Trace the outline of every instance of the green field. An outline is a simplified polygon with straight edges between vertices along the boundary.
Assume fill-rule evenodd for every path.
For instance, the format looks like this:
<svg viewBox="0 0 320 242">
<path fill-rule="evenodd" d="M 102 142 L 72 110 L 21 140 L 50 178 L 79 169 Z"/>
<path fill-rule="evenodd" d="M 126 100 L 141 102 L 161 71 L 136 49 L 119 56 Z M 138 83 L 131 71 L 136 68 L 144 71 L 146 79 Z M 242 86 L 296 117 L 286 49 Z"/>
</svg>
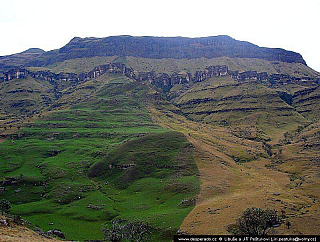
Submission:
<svg viewBox="0 0 320 242">
<path fill-rule="evenodd" d="M 3 196 L 13 204 L 11 212 L 20 215 L 45 231 L 55 228 L 60 229 L 69 240 L 102 239 L 101 227 L 116 218 L 122 218 L 128 220 L 140 219 L 149 222 L 154 229 L 153 235 L 154 241 L 170 241 L 185 217 L 195 205 L 194 198 L 199 193 L 200 182 L 198 176 L 198 170 L 193 159 L 193 147 L 181 133 L 169 131 L 153 124 L 145 105 L 145 99 L 149 90 L 147 85 L 138 84 L 118 75 L 111 75 L 107 81 L 101 81 L 95 90 L 89 94 L 86 100 L 80 100 L 54 112 L 43 112 L 41 118 L 27 124 L 9 139 L 0 144 L 0 174 L 2 181 L 12 177 L 16 179 L 17 184 L 8 186 Z M 70 92 L 71 97 L 77 94 L 78 89 Z M 188 199 L 189 202 L 179 205 L 183 199 Z M 120 167 L 126 164 L 132 164 L 129 168 Z M 108 165 L 114 165 L 111 170 Z"/>
</svg>

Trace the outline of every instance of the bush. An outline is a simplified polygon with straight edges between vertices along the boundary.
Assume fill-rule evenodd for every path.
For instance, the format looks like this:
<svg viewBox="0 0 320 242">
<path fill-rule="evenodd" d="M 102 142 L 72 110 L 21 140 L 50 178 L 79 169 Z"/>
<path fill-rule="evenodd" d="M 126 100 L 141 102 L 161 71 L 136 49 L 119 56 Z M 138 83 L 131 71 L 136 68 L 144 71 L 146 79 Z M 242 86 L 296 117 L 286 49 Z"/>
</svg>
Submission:
<svg viewBox="0 0 320 242">
<path fill-rule="evenodd" d="M 7 200 L 6 199 L 2 199 L 0 202 L 0 208 L 2 216 L 3 214 L 3 213 L 8 211 L 11 207 L 11 203 Z"/>
<path fill-rule="evenodd" d="M 103 237 L 107 240 L 112 242 L 131 241 L 138 242 L 149 241 L 152 229 L 150 225 L 148 223 L 140 221 L 127 222 L 121 219 L 115 219 L 117 220 L 113 220 L 111 224 L 109 224 L 105 225 L 102 229 Z"/>
<path fill-rule="evenodd" d="M 259 235 L 266 235 L 275 227 L 280 226 L 282 222 L 280 218 L 277 214 L 277 210 L 266 209 L 266 210 L 259 208 L 252 207 L 254 208 L 249 208 L 243 212 L 241 216 L 237 221 L 236 225 L 233 229 L 232 233 L 236 235 L 248 235 L 252 236 Z"/>
</svg>

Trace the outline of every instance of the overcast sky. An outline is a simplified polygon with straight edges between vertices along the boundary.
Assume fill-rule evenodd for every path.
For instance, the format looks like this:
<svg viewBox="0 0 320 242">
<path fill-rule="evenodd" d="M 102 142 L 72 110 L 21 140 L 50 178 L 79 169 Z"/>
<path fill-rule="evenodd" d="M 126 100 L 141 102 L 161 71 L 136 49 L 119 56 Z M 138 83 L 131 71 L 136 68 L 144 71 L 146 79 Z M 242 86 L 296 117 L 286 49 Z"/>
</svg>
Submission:
<svg viewBox="0 0 320 242">
<path fill-rule="evenodd" d="M 88 1 L 58 0 L 0 0 L 0 28 L 1 32 L 0 45 L 0 55 L 5 55 L 20 52 L 32 47 L 42 48 L 46 51 L 62 47 L 75 36 L 84 37 L 105 37 L 114 35 L 155 36 L 175 36 L 198 37 L 221 35 L 228 35 L 239 40 L 244 40 L 265 47 L 277 47 L 301 53 L 308 65 L 320 72 L 320 0 L 207 0 L 182 1 L 178 0 L 120 0 L 92 0 Z"/>
</svg>

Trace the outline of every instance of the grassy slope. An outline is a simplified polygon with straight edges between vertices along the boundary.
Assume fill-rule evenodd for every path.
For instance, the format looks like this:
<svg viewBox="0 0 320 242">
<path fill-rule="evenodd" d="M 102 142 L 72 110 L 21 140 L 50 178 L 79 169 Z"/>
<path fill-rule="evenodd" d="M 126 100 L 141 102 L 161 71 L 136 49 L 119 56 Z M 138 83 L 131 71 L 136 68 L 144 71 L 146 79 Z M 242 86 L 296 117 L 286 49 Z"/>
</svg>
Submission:
<svg viewBox="0 0 320 242">
<path fill-rule="evenodd" d="M 311 88 L 307 88 L 302 92 L 298 92 L 294 94 L 293 102 L 293 106 L 297 109 L 296 110 L 309 119 L 313 121 L 316 121 L 320 119 L 320 89 L 319 85 L 316 87 Z"/>
<path fill-rule="evenodd" d="M 189 118 L 196 121 L 200 121 L 214 125 L 221 125 L 229 128 L 240 137 L 262 140 L 267 140 L 272 139 L 276 141 L 280 139 L 285 132 L 296 130 L 298 126 L 307 124 L 308 120 L 295 111 L 294 108 L 281 99 L 276 89 L 272 89 L 261 83 L 255 81 L 235 82 L 229 77 L 216 77 L 201 83 L 197 83 L 186 90 L 172 90 L 172 97 L 176 96 L 173 100 L 174 104 L 180 107 L 181 111 Z M 178 92 L 178 95 L 173 92 Z"/>
<path fill-rule="evenodd" d="M 23 52 L 15 54 L 4 56 L 0 56 L 0 67 L 1 71 L 6 71 L 13 67 L 14 66 L 19 67 L 24 65 L 28 62 L 42 54 L 44 51 L 40 49 L 34 48 L 33 49 L 29 49 Z"/>
<path fill-rule="evenodd" d="M 29 76 L 27 79 L 15 79 L 0 83 L 0 130 L 3 133 L 10 133 L 15 131 L 13 129 L 24 123 L 30 122 L 35 117 L 41 115 L 42 112 L 48 109 L 51 104 L 55 102 L 59 94 L 59 92 L 75 83 L 64 81 L 51 82 L 42 80 L 37 80 Z M 6 126 L 7 131 L 3 132 L 5 128 Z M 13 125 L 13 128 L 9 127 Z"/>
<path fill-rule="evenodd" d="M 105 57 L 101 57 L 83 58 L 79 58 L 67 60 L 62 62 L 58 62 L 54 64 L 46 66 L 47 67 L 30 67 L 29 69 L 36 71 L 37 70 L 49 70 L 56 73 L 65 72 L 69 73 L 70 72 L 76 73 L 87 72 L 91 71 L 93 68 L 99 65 L 108 63 L 113 62 L 118 58 L 115 56 L 107 56 Z"/>
<path fill-rule="evenodd" d="M 273 164 L 274 168 L 287 174 L 290 179 L 290 183 L 287 187 L 302 203 L 292 209 L 292 214 L 296 215 L 293 219 L 296 224 L 301 223 L 305 224 L 305 226 L 301 226 L 300 231 L 304 234 L 317 234 L 320 225 L 319 212 L 319 202 L 320 198 L 319 191 L 320 182 L 319 181 L 319 166 L 320 156 L 319 152 L 320 138 L 320 125 L 319 122 L 311 124 L 307 127 L 287 136 L 284 144 L 280 146 L 279 152 L 275 155 Z"/>
<path fill-rule="evenodd" d="M 259 72 L 263 72 L 265 71 L 270 74 L 275 73 L 285 73 L 294 76 L 303 76 L 305 75 L 309 76 L 320 75 L 310 68 L 301 64 L 294 64 L 279 62 L 271 62 L 266 60 L 250 58 L 236 58 L 222 57 L 210 59 L 205 58 L 191 59 L 151 59 L 131 57 L 127 57 L 126 60 L 127 65 L 138 71 L 150 71 L 170 73 L 174 72 L 187 71 L 193 73 L 198 70 L 203 70 L 205 66 L 220 65 L 226 65 L 232 70 L 246 71 L 251 70 L 255 70 Z"/>
<path fill-rule="evenodd" d="M 227 234 L 228 226 L 232 225 L 244 210 L 248 207 L 254 206 L 264 208 L 274 208 L 279 211 L 283 210 L 292 224 L 289 230 L 282 226 L 276 230 L 278 234 L 317 234 L 320 222 L 318 214 L 319 206 L 319 197 L 317 192 L 319 181 L 319 169 L 317 165 L 319 160 L 318 145 L 318 125 L 309 126 L 297 135 L 293 132 L 293 144 L 277 143 L 273 148 L 274 155 L 270 156 L 263 149 L 263 144 L 257 140 L 249 140 L 243 137 L 237 137 L 225 127 L 218 126 L 212 127 L 211 125 L 190 120 L 180 115 L 165 101 L 149 105 L 153 119 L 163 127 L 185 133 L 189 140 L 195 147 L 195 159 L 200 172 L 201 187 L 196 206 L 183 222 L 181 228 L 189 234 Z M 245 153 L 246 157 L 251 156 L 251 162 L 243 163 L 235 162 L 235 157 L 239 162 Z M 303 135 L 307 136 L 307 145 L 301 146 Z"/>
<path fill-rule="evenodd" d="M 319 185 L 319 154 L 317 150 L 319 146 L 318 107 L 318 90 L 313 82 L 298 84 L 279 84 L 259 83 L 254 81 L 242 82 L 236 82 L 228 77 L 219 77 L 191 85 L 184 86 L 178 85 L 173 88 L 169 94 L 175 106 L 170 105 L 164 100 L 149 106 L 150 110 L 155 121 L 164 127 L 184 133 L 195 147 L 195 159 L 199 168 L 202 185 L 196 206 L 184 221 L 181 228 L 191 234 L 226 234 L 228 228 L 245 209 L 251 206 L 275 208 L 279 211 L 283 210 L 293 225 L 290 230 L 282 227 L 276 230 L 278 234 L 316 234 L 320 223 L 318 214 L 319 206 L 319 197 L 316 192 Z M 285 91 L 294 96 L 292 106 L 280 98 L 278 91 Z M 250 110 L 235 111 L 240 108 L 245 108 Z M 304 92 L 294 93 L 299 90 L 305 90 Z M 220 111 L 211 114 L 210 111 Z"/>
<path fill-rule="evenodd" d="M 311 76 L 311 77 L 320 75 L 319 73 L 302 64 L 295 63 L 273 62 L 261 59 L 245 58 L 234 58 L 222 57 L 210 59 L 205 58 L 189 59 L 153 59 L 137 57 L 132 57 L 130 56 L 122 58 L 118 58 L 115 56 L 110 57 L 103 57 L 81 58 L 73 59 L 65 61 L 44 67 L 38 68 L 29 67 L 33 70 L 46 69 L 58 73 L 62 71 L 67 72 L 74 72 L 78 73 L 92 70 L 95 66 L 112 62 L 122 62 L 133 68 L 134 70 L 143 72 L 150 71 L 169 73 L 185 71 L 193 73 L 198 70 L 203 70 L 206 66 L 219 65 L 227 65 L 232 70 L 246 71 L 253 70 L 260 72 L 268 72 L 269 74 L 276 73 L 282 73 L 300 77 Z"/>
<path fill-rule="evenodd" d="M 131 182 L 125 189 L 111 179 L 126 179 L 122 171 L 109 178 L 91 180 L 87 176 L 89 166 L 104 159 L 106 155 L 129 145 L 140 136 L 153 137 L 153 143 L 148 143 L 148 149 L 144 150 L 142 145 L 132 147 L 138 156 L 142 152 L 148 152 L 159 151 L 159 157 L 166 157 L 168 164 L 177 160 L 192 162 L 192 150 L 187 149 L 188 143 L 184 137 L 178 133 L 173 133 L 152 123 L 144 104 L 146 95 L 149 91 L 148 87 L 142 84 L 132 83 L 129 79 L 116 75 L 104 76 L 92 83 L 88 82 L 71 90 L 66 90 L 62 99 L 57 101 L 55 109 L 43 114 L 42 118 L 28 124 L 20 130 L 13 143 L 8 140 L 0 145 L 0 165 L 1 177 L 19 177 L 19 184 L 8 188 L 3 195 L 13 203 L 12 212 L 19 214 L 45 230 L 55 227 L 60 229 L 66 234 L 68 239 L 84 240 L 101 238 L 100 228 L 105 223 L 116 217 L 131 219 L 141 218 L 148 221 L 155 227 L 160 229 L 155 234 L 158 241 L 166 241 L 177 230 L 184 218 L 191 211 L 192 203 L 185 206 L 178 206 L 182 199 L 191 199 L 197 194 L 199 183 L 197 178 L 192 175 L 198 171 L 194 165 L 189 168 L 192 172 L 178 177 L 168 168 L 154 168 L 155 176 L 144 176 Z M 140 160 L 145 165 L 153 160 L 143 154 Z M 174 137 L 175 143 L 168 147 L 165 142 Z M 86 208 L 89 204 L 100 207 L 102 209 Z M 109 184 L 105 186 L 105 179 L 109 180 Z M 55 225 L 48 225 L 51 221 Z M 96 83 L 94 88 L 89 87 Z M 21 191 L 15 192 L 19 187 Z"/>
<path fill-rule="evenodd" d="M 30 113 L 35 109 L 39 110 L 46 106 L 54 98 L 53 87 L 50 83 L 43 81 L 38 81 L 32 78 L 31 76 L 26 79 L 15 79 L 8 82 L 4 82 L 0 83 L 0 113 L 14 116 L 21 115 L 25 115 Z"/>
</svg>

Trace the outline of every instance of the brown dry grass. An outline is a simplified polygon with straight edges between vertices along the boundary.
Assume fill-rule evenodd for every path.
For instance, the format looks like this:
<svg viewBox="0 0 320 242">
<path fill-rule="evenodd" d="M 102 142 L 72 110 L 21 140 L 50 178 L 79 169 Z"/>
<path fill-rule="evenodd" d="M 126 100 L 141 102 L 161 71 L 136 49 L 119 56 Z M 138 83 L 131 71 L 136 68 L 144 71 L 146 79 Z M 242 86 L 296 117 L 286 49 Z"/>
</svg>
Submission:
<svg viewBox="0 0 320 242">
<path fill-rule="evenodd" d="M 301 190 L 292 189 L 292 181 L 290 181 L 290 172 L 270 166 L 273 164 L 271 158 L 260 157 L 248 163 L 238 164 L 230 157 L 236 153 L 247 152 L 257 154 L 263 152 L 259 143 L 238 138 L 234 136 L 224 128 L 213 128 L 205 124 L 191 121 L 164 108 L 159 110 L 158 106 L 148 106 L 154 121 L 163 127 L 182 132 L 196 148 L 194 157 L 200 172 L 201 188 L 196 205 L 189 215 L 185 219 L 180 229 L 189 234 L 228 234 L 227 229 L 229 225 L 234 224 L 236 220 L 247 207 L 276 208 L 279 212 L 283 209 L 293 225 L 289 230 L 284 225 L 277 229 L 276 234 L 317 234 L 320 226 L 319 206 L 311 195 L 320 190 L 311 178 L 310 190 Z M 304 213 L 307 208 L 309 213 Z"/>
<path fill-rule="evenodd" d="M 55 239 L 51 238 L 47 238 L 43 236 L 40 235 L 34 231 L 30 229 L 25 227 L 26 226 L 17 225 L 11 222 L 9 222 L 9 226 L 0 226 L 0 242 L 57 242 L 62 240 L 60 240 Z M 5 217 L 1 216 L 0 217 L 2 219 Z"/>
</svg>

